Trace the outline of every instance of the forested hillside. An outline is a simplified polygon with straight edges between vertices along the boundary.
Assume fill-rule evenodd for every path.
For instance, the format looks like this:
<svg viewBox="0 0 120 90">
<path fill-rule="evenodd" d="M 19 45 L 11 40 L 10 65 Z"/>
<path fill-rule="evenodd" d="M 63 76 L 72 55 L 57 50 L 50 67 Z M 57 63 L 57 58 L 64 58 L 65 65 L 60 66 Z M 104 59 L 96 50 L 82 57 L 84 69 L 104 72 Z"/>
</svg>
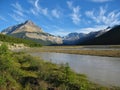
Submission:
<svg viewBox="0 0 120 90">
<path fill-rule="evenodd" d="M 11 36 L 0 34 L 0 41 L 12 43 L 23 43 L 24 45 L 32 47 L 37 47 L 42 45 L 38 43 L 33 41 L 19 38 L 16 38 Z"/>
</svg>

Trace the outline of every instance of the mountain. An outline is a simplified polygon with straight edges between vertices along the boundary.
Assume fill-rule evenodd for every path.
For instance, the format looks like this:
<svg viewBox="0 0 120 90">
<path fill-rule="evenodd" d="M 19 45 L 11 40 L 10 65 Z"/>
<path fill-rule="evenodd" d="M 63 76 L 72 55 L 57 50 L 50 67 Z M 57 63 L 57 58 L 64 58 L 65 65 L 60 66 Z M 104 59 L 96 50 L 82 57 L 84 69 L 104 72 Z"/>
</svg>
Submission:
<svg viewBox="0 0 120 90">
<path fill-rule="evenodd" d="M 44 45 L 48 45 L 57 44 L 62 44 L 62 39 L 61 38 L 50 34 L 45 32 L 39 27 L 32 22 L 31 20 L 28 20 L 23 23 L 13 26 L 9 27 L 6 29 L 2 30 L 2 32 L 0 33 L 10 35 L 15 37 L 28 39 L 33 40 L 40 43 Z"/>
<path fill-rule="evenodd" d="M 68 35 L 61 38 L 62 37 L 58 37 L 45 32 L 39 27 L 32 22 L 33 21 L 28 20 L 23 23 L 13 26 L 9 27 L 8 28 L 3 30 L 1 33 L 20 38 L 29 39 L 40 43 L 44 45 L 62 45 L 60 44 L 67 45 L 94 45 L 101 44 L 99 45 L 110 44 L 120 44 L 120 25 L 117 25 L 111 28 L 112 27 L 107 27 L 106 29 L 93 32 L 87 33 L 89 34 L 82 33 L 72 32 L 74 33 L 69 33 Z"/>
<path fill-rule="evenodd" d="M 74 32 L 76 33 L 71 33 L 64 37 L 63 38 L 63 42 L 65 45 L 69 45 L 82 44 L 82 43 L 90 41 L 95 38 L 100 36 L 105 33 L 110 29 L 108 28 L 103 30 L 87 33 L 89 34 L 82 33 L 78 33 Z"/>
<path fill-rule="evenodd" d="M 4 34 L 12 34 L 24 32 L 43 32 L 42 29 L 35 25 L 32 21 L 28 20 L 23 23 L 13 26 L 9 27 L 1 32 Z"/>
<path fill-rule="evenodd" d="M 81 33 L 73 32 L 75 33 L 70 33 L 66 36 L 63 37 L 63 43 L 67 45 L 73 45 L 78 43 L 80 39 L 86 35 L 87 34 Z"/>
<path fill-rule="evenodd" d="M 86 35 L 86 36 L 79 40 L 79 44 L 83 44 L 87 42 L 91 41 L 96 38 L 104 34 L 110 30 L 108 29 L 103 29 L 105 30 L 94 31 L 96 32 L 91 32 L 87 34 Z"/>
<path fill-rule="evenodd" d="M 120 45 L 120 25 L 117 25 L 115 26 L 105 33 L 89 41 L 82 43 L 85 44 L 98 45 Z"/>
</svg>

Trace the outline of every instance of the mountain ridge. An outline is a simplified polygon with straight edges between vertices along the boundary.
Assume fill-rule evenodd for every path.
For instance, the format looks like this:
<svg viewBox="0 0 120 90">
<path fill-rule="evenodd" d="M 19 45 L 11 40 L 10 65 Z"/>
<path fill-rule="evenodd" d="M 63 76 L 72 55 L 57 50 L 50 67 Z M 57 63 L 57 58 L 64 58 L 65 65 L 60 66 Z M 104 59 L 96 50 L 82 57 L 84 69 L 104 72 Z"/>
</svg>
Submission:
<svg viewBox="0 0 120 90">
<path fill-rule="evenodd" d="M 116 25 L 112 27 L 108 27 L 106 29 L 100 30 L 99 31 L 91 32 L 87 34 L 84 34 L 84 33 L 71 33 L 67 35 L 66 37 L 63 38 L 63 42 L 65 45 L 120 45 L 120 25 Z M 76 36 L 77 38 L 74 37 L 73 39 L 72 37 L 74 34 L 76 34 Z M 78 35 L 81 34 L 79 38 Z M 69 37 L 70 35 L 71 37 Z M 73 34 L 73 35 L 70 34 Z M 66 38 L 67 37 L 67 38 Z M 72 42 L 72 43 L 71 43 Z"/>
<path fill-rule="evenodd" d="M 90 41 L 85 42 L 82 44 L 95 45 L 120 45 L 120 25 L 117 25 L 115 26 L 105 33 L 101 35 L 100 36 L 95 38 Z"/>
<path fill-rule="evenodd" d="M 89 34 L 81 33 L 73 32 L 75 33 L 69 33 L 67 36 L 63 37 L 63 43 L 67 45 L 72 45 L 79 44 L 92 39 L 100 36 L 110 30 L 107 29 L 107 28 L 103 30 L 96 31 L 92 32 L 94 31 L 87 33 Z"/>
<path fill-rule="evenodd" d="M 28 39 L 41 43 L 43 45 L 90 45 L 88 44 L 92 45 L 113 44 L 120 44 L 119 40 L 120 38 L 120 34 L 119 29 L 120 31 L 120 25 L 117 25 L 113 27 L 108 27 L 105 29 L 93 32 L 93 31 L 87 34 L 83 33 L 79 33 L 75 32 L 70 33 L 67 35 L 63 37 L 58 37 L 50 34 L 43 31 L 42 28 L 41 28 L 34 24 L 31 20 L 28 20 L 20 24 L 9 27 L 5 29 L 0 33 L 5 34 L 12 36 L 20 38 Z M 114 38 L 115 37 L 117 38 Z M 103 42 L 105 43 L 102 43 Z"/>
<path fill-rule="evenodd" d="M 39 27 L 32 22 L 31 20 L 28 20 L 20 24 L 9 27 L 1 31 L 3 32 L 0 33 L 10 35 L 15 37 L 22 38 L 30 39 L 38 42 L 43 44 L 44 45 L 60 44 L 62 44 L 62 39 L 61 38 L 50 34 L 45 32 Z"/>
</svg>

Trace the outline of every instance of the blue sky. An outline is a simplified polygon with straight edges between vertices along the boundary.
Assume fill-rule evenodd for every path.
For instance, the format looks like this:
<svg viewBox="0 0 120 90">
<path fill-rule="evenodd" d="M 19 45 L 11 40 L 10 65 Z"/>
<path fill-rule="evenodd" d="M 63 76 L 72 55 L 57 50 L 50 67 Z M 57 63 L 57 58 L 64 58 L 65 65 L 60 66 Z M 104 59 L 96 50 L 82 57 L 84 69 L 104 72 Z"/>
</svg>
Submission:
<svg viewBox="0 0 120 90">
<path fill-rule="evenodd" d="M 0 0 L 0 31 L 10 26 L 16 25 L 16 24 L 24 22 L 26 20 L 31 20 L 40 27 L 46 32 L 56 35 L 64 36 L 65 35 L 71 32 L 81 32 L 86 33 L 103 29 L 109 26 L 112 26 L 120 24 L 120 0 Z"/>
</svg>

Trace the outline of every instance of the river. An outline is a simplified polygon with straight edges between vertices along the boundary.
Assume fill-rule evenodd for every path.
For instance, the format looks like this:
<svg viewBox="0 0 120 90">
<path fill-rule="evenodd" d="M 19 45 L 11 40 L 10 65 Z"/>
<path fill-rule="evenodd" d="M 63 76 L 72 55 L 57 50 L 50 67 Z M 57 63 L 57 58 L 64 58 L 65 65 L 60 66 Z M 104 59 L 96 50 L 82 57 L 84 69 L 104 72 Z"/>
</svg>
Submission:
<svg viewBox="0 0 120 90">
<path fill-rule="evenodd" d="M 73 69 L 75 72 L 87 75 L 88 79 L 96 83 L 107 86 L 107 85 L 110 86 L 120 86 L 120 58 L 112 57 L 105 57 L 97 56 L 81 55 L 70 54 L 58 53 L 43 53 L 38 52 L 34 53 L 30 53 L 31 55 L 40 57 L 45 60 L 51 61 L 53 63 L 57 64 L 61 64 L 68 63 L 72 70 Z"/>
</svg>

